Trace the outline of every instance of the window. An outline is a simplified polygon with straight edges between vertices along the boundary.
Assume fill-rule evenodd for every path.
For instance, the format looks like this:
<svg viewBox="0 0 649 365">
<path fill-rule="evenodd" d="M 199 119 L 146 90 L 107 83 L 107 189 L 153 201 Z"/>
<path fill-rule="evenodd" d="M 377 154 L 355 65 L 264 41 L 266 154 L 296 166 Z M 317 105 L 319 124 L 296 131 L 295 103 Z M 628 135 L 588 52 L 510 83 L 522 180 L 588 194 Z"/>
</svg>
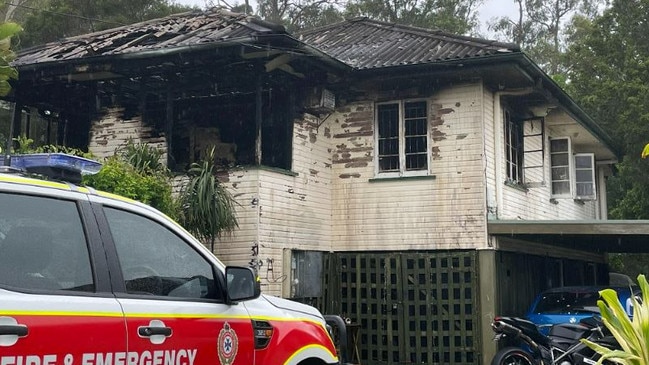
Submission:
<svg viewBox="0 0 649 365">
<path fill-rule="evenodd" d="M 127 292 L 131 294 L 139 294 L 186 298 L 215 298 L 215 280 L 211 264 L 196 251 L 190 245 L 161 224 L 141 216 L 112 208 L 105 208 L 106 215 L 115 244 Z"/>
<path fill-rule="evenodd" d="M 575 154 L 574 158 L 575 168 L 575 198 L 583 200 L 593 200 L 596 198 L 595 181 L 595 167 L 594 154 Z"/>
<path fill-rule="evenodd" d="M 561 138 L 557 139 L 551 139 L 550 144 L 551 172 L 551 187 L 553 196 L 571 196 L 571 181 L 570 176 L 571 168 L 570 164 L 571 156 L 571 152 L 570 139 L 566 138 Z"/>
<path fill-rule="evenodd" d="M 378 169 L 379 174 L 408 175 L 421 175 L 427 173 L 429 161 L 428 144 L 429 137 L 428 132 L 427 101 L 404 101 L 402 102 L 378 104 L 376 117 L 377 121 Z"/>
<path fill-rule="evenodd" d="M 510 111 L 505 109 L 504 114 L 505 142 L 506 169 L 507 171 L 507 181 L 512 183 L 519 184 L 523 184 L 523 178 L 522 174 L 523 168 L 523 139 L 522 130 L 519 123 L 512 120 Z"/>
<path fill-rule="evenodd" d="M 34 196 L 2 193 L 0 197 L 0 212 L 0 284 L 22 289 L 41 290 L 94 291 L 95 287 L 93 280 L 89 252 L 80 216 L 75 202 Z"/>
<path fill-rule="evenodd" d="M 568 197 L 581 200 L 592 200 L 596 199 L 595 171 L 595 163 L 594 154 L 588 153 L 572 154 L 572 148 L 570 138 L 557 138 L 550 140 L 551 172 L 551 192 L 554 197 Z"/>
</svg>

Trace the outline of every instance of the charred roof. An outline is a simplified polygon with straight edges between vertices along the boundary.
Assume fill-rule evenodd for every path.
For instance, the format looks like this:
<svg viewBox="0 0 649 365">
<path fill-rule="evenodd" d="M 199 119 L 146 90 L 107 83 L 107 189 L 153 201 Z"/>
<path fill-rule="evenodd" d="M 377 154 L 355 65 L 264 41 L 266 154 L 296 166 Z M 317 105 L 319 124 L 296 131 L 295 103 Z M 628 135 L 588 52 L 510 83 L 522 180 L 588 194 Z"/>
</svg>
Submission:
<svg viewBox="0 0 649 365">
<path fill-rule="evenodd" d="M 215 8 L 207 11 L 194 11 L 176 14 L 161 18 L 106 30 L 63 39 L 34 47 L 19 52 L 13 64 L 18 67 L 33 64 L 86 59 L 93 57 L 117 56 L 121 55 L 149 53 L 161 50 L 170 50 L 189 47 L 200 48 L 207 45 L 229 44 L 256 40 L 261 37 L 271 35 L 286 35 L 285 29 L 281 26 L 262 21 L 256 17 Z"/>
</svg>

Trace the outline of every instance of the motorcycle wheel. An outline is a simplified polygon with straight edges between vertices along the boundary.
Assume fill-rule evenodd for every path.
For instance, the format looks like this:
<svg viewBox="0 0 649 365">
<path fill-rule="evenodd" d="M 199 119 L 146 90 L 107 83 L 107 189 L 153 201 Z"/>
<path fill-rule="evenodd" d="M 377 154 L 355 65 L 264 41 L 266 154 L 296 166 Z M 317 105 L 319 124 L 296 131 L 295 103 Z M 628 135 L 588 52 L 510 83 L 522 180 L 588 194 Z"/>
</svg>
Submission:
<svg viewBox="0 0 649 365">
<path fill-rule="evenodd" d="M 498 351 L 492 360 L 491 365 L 534 365 L 535 363 L 532 357 L 526 352 L 520 348 L 516 347 L 508 347 L 502 349 Z"/>
</svg>

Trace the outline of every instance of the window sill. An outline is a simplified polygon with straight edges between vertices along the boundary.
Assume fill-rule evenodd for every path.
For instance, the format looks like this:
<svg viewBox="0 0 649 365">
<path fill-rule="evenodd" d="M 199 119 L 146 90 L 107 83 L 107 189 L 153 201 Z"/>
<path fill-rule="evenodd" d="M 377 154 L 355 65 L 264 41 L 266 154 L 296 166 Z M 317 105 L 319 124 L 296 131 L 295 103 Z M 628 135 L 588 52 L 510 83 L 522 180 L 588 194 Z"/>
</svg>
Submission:
<svg viewBox="0 0 649 365">
<path fill-rule="evenodd" d="M 295 177 L 300 175 L 296 172 L 292 171 L 281 168 L 268 166 L 264 165 L 241 165 L 231 168 L 230 168 L 225 171 L 248 170 L 256 170 L 254 169 L 260 170 L 278 173 L 284 175 L 291 176 Z"/>
<path fill-rule="evenodd" d="M 379 182 L 392 181 L 399 180 L 403 181 L 404 180 L 435 180 L 437 176 L 433 175 L 423 175 L 421 176 L 400 176 L 382 177 L 378 177 L 372 178 L 368 180 L 370 183 Z"/>
<path fill-rule="evenodd" d="M 530 190 L 525 186 L 525 185 L 518 183 L 510 181 L 506 181 L 504 182 L 505 186 L 507 186 L 526 193 Z"/>
</svg>

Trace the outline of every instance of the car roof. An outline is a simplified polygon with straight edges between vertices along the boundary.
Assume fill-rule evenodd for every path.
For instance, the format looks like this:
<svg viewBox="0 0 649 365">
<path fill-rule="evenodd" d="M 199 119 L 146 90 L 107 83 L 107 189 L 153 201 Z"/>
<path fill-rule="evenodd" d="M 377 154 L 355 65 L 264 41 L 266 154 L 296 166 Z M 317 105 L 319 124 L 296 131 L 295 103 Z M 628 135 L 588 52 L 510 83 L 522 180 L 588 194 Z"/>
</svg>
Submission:
<svg viewBox="0 0 649 365">
<path fill-rule="evenodd" d="M 623 286 L 611 286 L 601 285 L 599 286 L 568 286 L 551 288 L 543 291 L 541 294 L 549 293 L 568 292 L 589 292 L 598 291 L 606 289 L 612 289 L 619 292 L 628 291 L 635 289 L 633 287 Z"/>
<path fill-rule="evenodd" d="M 100 195 L 104 197 L 123 201 L 131 203 L 138 203 L 137 201 L 118 195 L 101 191 L 91 188 L 77 185 L 67 182 L 35 178 L 22 173 L 6 173 L 0 172 L 0 183 L 6 183 L 50 189 L 56 189 L 75 192 L 88 195 Z"/>
</svg>

